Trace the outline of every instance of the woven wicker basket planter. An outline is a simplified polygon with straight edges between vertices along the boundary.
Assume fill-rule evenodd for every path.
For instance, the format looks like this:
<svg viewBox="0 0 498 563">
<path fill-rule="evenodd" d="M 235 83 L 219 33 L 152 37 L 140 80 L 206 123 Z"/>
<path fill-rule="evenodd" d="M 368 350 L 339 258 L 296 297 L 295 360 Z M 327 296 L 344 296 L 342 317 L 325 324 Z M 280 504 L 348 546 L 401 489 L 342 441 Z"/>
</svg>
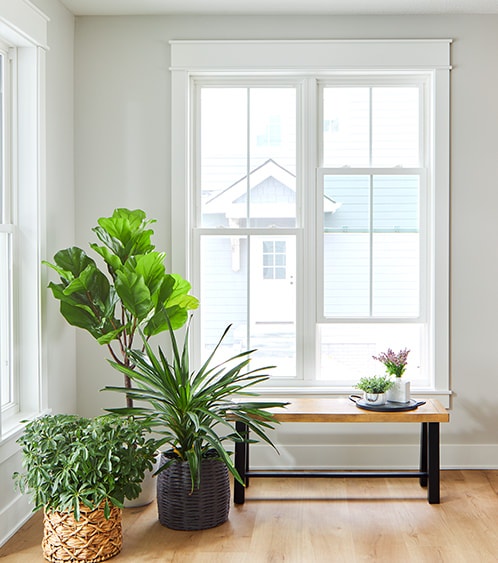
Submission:
<svg viewBox="0 0 498 563">
<path fill-rule="evenodd" d="M 178 530 L 200 530 L 215 527 L 227 521 L 230 507 L 230 486 L 228 470 L 225 464 L 218 460 L 204 459 L 201 464 L 201 482 L 200 487 L 191 493 L 191 481 L 190 470 L 187 462 L 176 462 L 160 473 L 157 478 L 157 497 L 159 521 L 164 526 Z M 168 459 L 163 455 L 161 461 L 162 466 Z"/>
<path fill-rule="evenodd" d="M 116 555 L 121 551 L 122 543 L 122 510 L 112 505 L 110 518 L 106 519 L 104 515 L 103 504 L 97 509 L 92 511 L 81 505 L 81 513 L 79 522 L 75 520 L 72 512 L 56 512 L 46 511 L 44 515 L 44 534 L 42 542 L 43 555 L 47 560 L 55 563 L 64 562 L 77 562 L 94 563 L 106 560 Z"/>
</svg>

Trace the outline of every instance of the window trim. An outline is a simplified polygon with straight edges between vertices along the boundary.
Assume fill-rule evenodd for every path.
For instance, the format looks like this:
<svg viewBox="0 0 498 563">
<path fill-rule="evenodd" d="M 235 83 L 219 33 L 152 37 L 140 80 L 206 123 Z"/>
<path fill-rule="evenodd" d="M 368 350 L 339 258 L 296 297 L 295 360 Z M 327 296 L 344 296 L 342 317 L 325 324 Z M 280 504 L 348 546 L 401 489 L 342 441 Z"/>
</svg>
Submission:
<svg viewBox="0 0 498 563">
<path fill-rule="evenodd" d="M 13 226 L 14 248 L 14 284 L 13 315 L 15 325 L 13 331 L 15 380 L 18 387 L 17 407 L 14 411 L 0 417 L 0 463 L 13 454 L 11 444 L 23 427 L 20 421 L 37 415 L 47 407 L 45 357 L 41 326 L 41 270 L 40 265 L 45 246 L 44 212 L 45 190 L 45 61 L 47 46 L 47 17 L 31 3 L 6 0 L 3 7 L 3 14 L 0 20 L 0 37 L 11 46 L 10 53 L 13 67 L 11 151 L 11 222 Z"/>
<path fill-rule="evenodd" d="M 436 388 L 423 390 L 424 395 L 438 395 L 447 400 L 450 393 L 449 382 L 449 80 L 451 39 L 387 40 L 354 40 L 343 40 L 211 41 L 170 40 L 172 84 L 172 146 L 172 186 L 190 186 L 195 172 L 189 159 L 192 140 L 190 135 L 191 97 L 191 77 L 221 75 L 233 77 L 245 73 L 261 76 L 284 77 L 309 74 L 326 76 L 346 72 L 404 71 L 430 73 L 433 83 L 433 92 L 430 104 L 434 119 L 434 128 L 428 131 L 432 139 L 431 172 L 435 184 L 427 187 L 433 197 L 435 217 L 431 236 L 435 242 L 434 255 L 434 270 L 430 278 L 436 280 L 433 290 L 434 300 L 431 304 L 435 320 L 431 337 Z M 172 239 L 176 242 L 170 253 L 173 269 L 188 278 L 193 271 L 188 252 L 191 242 L 193 224 L 190 205 L 191 189 L 171 190 L 171 219 Z M 314 170 L 306 164 L 317 161 L 317 131 L 312 125 L 300 131 L 304 141 L 299 149 L 305 162 L 305 170 Z M 304 394 L 322 392 L 341 395 L 350 390 L 316 386 L 265 389 L 265 393 Z M 303 327 L 314 326 L 315 303 L 306 310 L 297 312 L 302 316 Z M 311 104 L 316 103 L 316 89 L 306 81 L 301 95 Z M 316 215 L 316 209 L 302 208 L 304 220 L 312 220 Z M 312 248 L 315 240 L 302 240 L 305 250 Z M 314 185 L 316 177 L 303 178 L 308 185 Z M 305 335 L 297 333 L 298 345 L 301 337 L 305 343 Z M 198 337 L 194 326 L 192 337 L 197 341 Z M 310 358 L 302 358 L 308 366 Z M 298 169 L 298 178 L 304 174 Z M 304 355 L 308 348 L 303 345 Z"/>
</svg>

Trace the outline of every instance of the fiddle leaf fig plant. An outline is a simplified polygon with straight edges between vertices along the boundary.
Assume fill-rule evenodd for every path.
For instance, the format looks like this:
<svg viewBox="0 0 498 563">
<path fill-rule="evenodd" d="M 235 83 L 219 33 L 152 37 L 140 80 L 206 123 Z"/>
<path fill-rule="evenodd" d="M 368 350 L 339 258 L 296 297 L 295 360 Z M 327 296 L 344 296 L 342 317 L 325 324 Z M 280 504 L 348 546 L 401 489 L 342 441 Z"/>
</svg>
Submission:
<svg viewBox="0 0 498 563">
<path fill-rule="evenodd" d="M 150 239 L 154 232 L 149 226 L 156 221 L 148 219 L 144 211 L 119 208 L 114 210 L 112 216 L 98 219 L 98 225 L 92 229 L 100 242 L 90 244 L 91 249 L 103 260 L 104 270 L 80 247 L 72 247 L 61 250 L 54 255 L 54 263 L 43 262 L 59 274 L 60 282 L 48 284 L 55 298 L 60 301 L 60 311 L 69 324 L 86 330 L 102 345 L 107 346 L 113 360 L 119 365 L 134 368 L 128 351 L 136 347 L 135 339 L 139 334 L 141 346 L 151 337 L 169 329 L 170 325 L 175 330 L 183 326 L 187 320 L 189 311 L 198 307 L 198 299 L 189 294 L 191 287 L 190 283 L 179 275 L 167 272 L 164 263 L 166 253 L 156 251 Z M 131 387 L 131 379 L 125 374 L 125 387 Z M 128 395 L 127 405 L 132 407 L 132 400 Z"/>
</svg>

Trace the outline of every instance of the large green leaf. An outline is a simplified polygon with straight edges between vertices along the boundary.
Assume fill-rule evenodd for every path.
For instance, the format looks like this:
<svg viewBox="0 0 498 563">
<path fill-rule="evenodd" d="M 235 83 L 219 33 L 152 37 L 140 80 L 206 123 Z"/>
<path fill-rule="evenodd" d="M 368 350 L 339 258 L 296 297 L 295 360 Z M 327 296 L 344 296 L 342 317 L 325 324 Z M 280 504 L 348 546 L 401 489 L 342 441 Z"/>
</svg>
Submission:
<svg viewBox="0 0 498 563">
<path fill-rule="evenodd" d="M 122 219 L 128 222 L 130 231 L 134 233 L 138 232 L 142 229 L 147 225 L 155 222 L 155 220 L 147 220 L 146 215 L 144 211 L 139 209 L 134 210 L 130 210 L 126 208 L 118 208 L 113 211 L 112 220 L 118 220 Z M 112 235 L 116 237 L 116 234 Z"/>
<path fill-rule="evenodd" d="M 91 302 L 100 305 L 106 303 L 109 297 L 110 287 L 109 282 L 105 275 L 96 267 L 95 263 L 89 265 L 81 273 L 78 277 L 73 280 L 64 290 L 65 295 L 70 295 L 76 293 L 83 292 Z"/>
<path fill-rule="evenodd" d="M 93 335 L 96 339 L 101 336 L 100 329 L 101 323 L 99 319 L 89 310 L 76 305 L 74 305 L 65 301 L 61 301 L 60 308 L 61 313 L 66 320 L 70 325 L 85 329 Z"/>
<path fill-rule="evenodd" d="M 161 307 L 157 309 L 149 320 L 144 328 L 144 332 L 146 336 L 151 336 L 159 334 L 169 329 L 169 325 L 175 330 L 183 326 L 188 318 L 188 310 L 181 307 L 175 306 L 168 309 Z"/>
<path fill-rule="evenodd" d="M 81 293 L 69 295 L 65 295 L 65 287 L 63 283 L 57 284 L 50 282 L 48 286 L 52 291 L 55 298 L 61 301 L 66 303 L 71 306 L 78 307 L 87 311 L 91 314 L 95 314 L 95 309 L 92 308 L 91 304 L 86 295 Z"/>
<path fill-rule="evenodd" d="M 71 247 L 59 251 L 54 256 L 54 261 L 56 265 L 51 264 L 48 262 L 44 262 L 57 271 L 65 279 L 69 281 L 69 278 L 64 274 L 68 272 L 72 273 L 72 277 L 78 277 L 84 269 L 85 270 L 91 264 L 95 265 L 94 260 L 87 256 L 87 254 L 81 249 L 77 247 Z"/>
<path fill-rule="evenodd" d="M 145 213 L 141 210 L 130 210 L 123 208 L 119 208 L 114 211 L 112 216 L 100 218 L 98 221 L 99 226 L 93 229 L 101 241 L 120 257 L 123 264 L 129 256 L 148 253 L 155 248 L 150 241 L 153 230 L 145 228 L 155 220 L 146 220 Z"/>
<path fill-rule="evenodd" d="M 151 295 L 157 293 L 160 289 L 163 280 L 166 274 L 164 265 L 165 253 L 153 251 L 146 254 L 137 256 L 133 262 L 128 261 L 125 267 L 131 267 L 139 275 L 143 277 L 145 283 L 149 289 Z"/>
<path fill-rule="evenodd" d="M 120 257 L 113 252 L 106 246 L 100 246 L 94 243 L 89 246 L 102 257 L 106 263 L 110 268 L 111 273 L 115 274 L 114 273 L 123 266 Z"/>
<path fill-rule="evenodd" d="M 143 277 L 133 272 L 121 270 L 117 272 L 115 283 L 116 290 L 126 309 L 141 322 L 150 314 L 154 307 L 149 290 L 144 281 Z"/>
</svg>

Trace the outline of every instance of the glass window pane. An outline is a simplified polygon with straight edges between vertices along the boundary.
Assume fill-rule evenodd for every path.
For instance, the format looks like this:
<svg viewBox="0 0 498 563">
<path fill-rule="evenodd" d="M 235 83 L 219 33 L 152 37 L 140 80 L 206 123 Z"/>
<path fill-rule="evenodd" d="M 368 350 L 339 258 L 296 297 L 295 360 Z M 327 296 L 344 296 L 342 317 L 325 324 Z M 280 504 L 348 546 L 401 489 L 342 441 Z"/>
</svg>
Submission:
<svg viewBox="0 0 498 563">
<path fill-rule="evenodd" d="M 258 349 L 257 357 L 267 365 L 276 365 L 278 369 L 272 370 L 272 377 L 294 377 L 296 373 L 296 291 L 295 279 L 296 259 L 296 241 L 294 236 L 280 236 L 276 235 L 272 236 L 250 236 L 250 318 L 251 346 Z M 272 248 L 272 264 L 271 273 L 263 265 L 264 250 Z"/>
<path fill-rule="evenodd" d="M 295 88 L 283 87 L 277 88 L 250 88 L 250 146 L 249 157 L 250 161 L 249 192 L 250 203 L 249 210 L 252 227 L 294 227 L 296 223 L 296 97 Z"/>
<path fill-rule="evenodd" d="M 324 271 L 324 313 L 325 317 L 350 316 L 365 316 L 369 314 L 370 292 L 370 202 L 370 180 L 368 176 L 329 176 L 324 177 L 324 230 L 323 249 Z"/>
<path fill-rule="evenodd" d="M 1 405 L 2 408 L 12 403 L 13 399 L 12 364 L 11 336 L 12 332 L 12 311 L 11 307 L 12 297 L 11 254 L 11 234 L 0 231 L 0 341 L 0 375 L 1 385 L 0 389 Z"/>
<path fill-rule="evenodd" d="M 6 212 L 6 198 L 5 187 L 3 184 L 5 176 L 5 165 L 4 161 L 5 155 L 5 151 L 4 147 L 5 141 L 5 127 L 4 104 L 4 55 L 0 54 L 0 180 L 0 223 L 4 223 L 7 221 Z"/>
<path fill-rule="evenodd" d="M 354 167 L 392 167 L 396 166 L 415 167 L 419 165 L 419 147 L 420 129 L 419 104 L 420 92 L 418 87 L 324 87 L 323 112 L 323 154 L 324 166 L 339 167 L 345 166 Z"/>
<path fill-rule="evenodd" d="M 337 176 L 329 175 L 324 177 L 324 229 L 323 250 L 324 272 L 324 317 L 352 316 L 414 317 L 419 315 L 420 303 L 420 238 L 419 231 L 420 181 L 418 176 Z"/>
<path fill-rule="evenodd" d="M 263 257 L 263 262 L 264 266 L 273 266 L 274 264 L 274 255 L 272 254 L 264 254 Z"/>
<path fill-rule="evenodd" d="M 412 176 L 374 176 L 373 181 L 373 229 L 372 254 L 372 314 L 379 316 L 418 316 L 420 303 L 420 252 L 419 223 L 419 178 Z"/>
<path fill-rule="evenodd" d="M 200 178 L 202 221 L 203 226 L 231 226 L 230 221 L 238 216 L 246 217 L 245 205 L 239 204 L 231 214 L 226 212 L 234 203 L 235 196 L 229 200 L 224 193 L 229 187 L 233 187 L 231 195 L 235 192 L 246 192 L 245 182 L 239 183 L 247 174 L 247 88 L 201 88 L 201 122 L 200 149 L 201 163 Z"/>
<path fill-rule="evenodd" d="M 263 268 L 263 247 L 265 242 L 276 242 L 259 236 L 230 237 L 226 236 L 202 236 L 201 241 L 201 316 L 202 352 L 204 359 L 215 345 L 227 324 L 232 323 L 232 328 L 219 354 L 220 359 L 250 348 L 257 348 L 252 367 L 259 365 L 276 365 L 278 369 L 272 370 L 271 376 L 295 377 L 296 341 L 295 311 L 296 296 L 295 285 L 295 237 L 286 237 L 287 259 L 294 267 L 276 268 Z"/>
<path fill-rule="evenodd" d="M 275 88 L 243 88 L 235 87 L 217 88 L 201 87 L 201 186 L 202 227 L 293 227 L 296 223 L 296 88 L 285 87 Z"/>
<path fill-rule="evenodd" d="M 409 348 L 408 365 L 404 376 L 411 380 L 412 385 L 423 386 L 430 386 L 429 370 L 423 367 L 423 351 L 425 344 L 425 325 L 415 323 L 406 323 L 343 324 L 334 324 L 320 325 L 319 334 L 321 355 L 320 360 L 319 380 L 332 382 L 338 385 L 350 385 L 364 376 L 380 375 L 385 373 L 384 365 L 371 357 L 385 351 L 390 348 L 396 352 L 405 348 Z"/>
<path fill-rule="evenodd" d="M 274 251 L 275 244 L 274 241 L 263 241 L 263 252 L 266 253 L 273 253 Z"/>
<path fill-rule="evenodd" d="M 325 87 L 323 94 L 323 165 L 333 167 L 347 166 L 352 167 L 366 167 L 370 165 L 369 116 L 369 87 Z"/>
<path fill-rule="evenodd" d="M 374 87 L 372 91 L 372 166 L 381 167 L 391 167 L 395 166 L 414 167 L 419 166 L 419 89 L 415 87 Z"/>
<path fill-rule="evenodd" d="M 232 347 L 234 340 L 240 341 L 240 347 L 248 346 L 245 331 L 248 320 L 247 301 L 248 286 L 247 281 L 247 260 L 243 258 L 247 253 L 247 237 L 210 236 L 201 238 L 201 306 L 203 353 L 212 349 L 228 324 L 233 324 L 230 336 L 225 342 L 225 346 Z"/>
</svg>

